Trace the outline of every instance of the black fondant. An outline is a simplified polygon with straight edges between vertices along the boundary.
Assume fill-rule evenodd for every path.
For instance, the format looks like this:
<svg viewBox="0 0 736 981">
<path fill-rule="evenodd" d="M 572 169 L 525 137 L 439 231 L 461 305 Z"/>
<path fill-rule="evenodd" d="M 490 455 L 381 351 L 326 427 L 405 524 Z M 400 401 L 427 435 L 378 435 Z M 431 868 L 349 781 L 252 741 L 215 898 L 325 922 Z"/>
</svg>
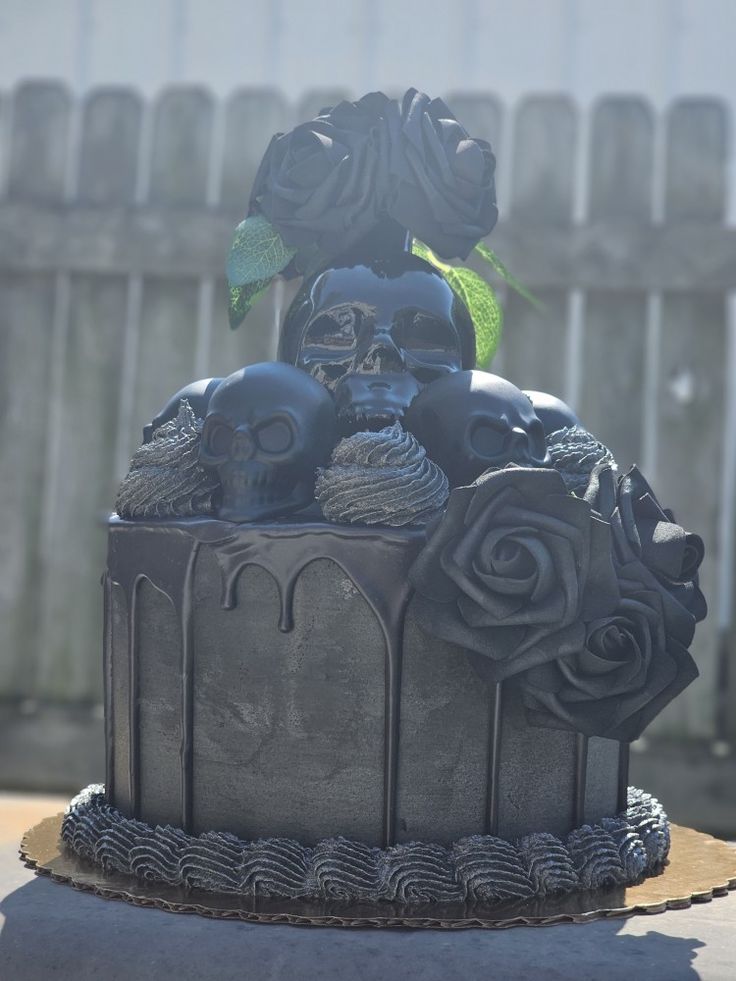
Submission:
<svg viewBox="0 0 736 981">
<path fill-rule="evenodd" d="M 441 378 L 430 385 L 415 399 L 406 414 L 405 425 L 425 447 L 430 457 L 444 470 L 452 487 L 470 484 L 487 469 L 503 467 L 510 462 L 529 467 L 541 467 L 549 464 L 544 429 L 524 394 L 511 383 L 500 377 L 483 371 L 463 371 Z"/>
<path fill-rule="evenodd" d="M 561 834 L 573 827 L 569 796 L 562 801 L 570 820 L 559 819 L 561 773 L 574 771 L 574 748 L 550 755 L 549 731 L 527 727 L 513 700 L 500 708 L 499 725 L 491 725 L 493 696 L 476 678 L 461 649 L 424 635 L 405 611 L 410 592 L 407 571 L 426 540 L 423 530 L 347 528 L 318 523 L 281 522 L 240 525 L 209 519 L 146 523 L 112 520 L 109 530 L 108 671 L 114 709 L 111 721 L 110 800 L 126 814 L 176 824 L 190 831 L 228 831 L 247 837 L 286 835 L 307 842 L 342 833 L 375 845 L 424 837 L 446 842 L 463 835 L 488 832 L 489 776 L 499 804 L 533 780 L 534 799 L 522 815 L 502 810 L 495 833 L 526 833 L 552 824 Z M 524 753 L 513 755 L 513 740 L 500 723 L 510 712 L 524 730 Z M 603 788 L 616 794 L 620 766 L 616 754 L 601 776 Z M 488 758 L 503 760 L 508 753 L 516 760 L 494 779 Z M 166 718 L 172 739 L 159 738 Z M 165 629 L 168 640 L 159 648 L 155 640 Z"/>
<path fill-rule="evenodd" d="M 201 419 L 205 417 L 211 396 L 221 381 L 221 378 L 207 378 L 190 383 L 175 393 L 150 423 L 143 428 L 143 443 L 150 442 L 153 432 L 162 425 L 176 418 L 179 412 L 180 404 L 183 399 L 188 402 L 196 418 Z"/>
<path fill-rule="evenodd" d="M 547 436 L 559 430 L 575 426 L 582 427 L 582 424 L 573 409 L 560 398 L 548 393 L 530 390 L 524 390 L 524 394 L 530 399 L 536 415 L 542 423 Z"/>
<path fill-rule="evenodd" d="M 247 521 L 289 513 L 305 507 L 312 502 L 316 469 L 326 464 L 336 440 L 336 416 L 332 400 L 322 386 L 292 366 L 280 363 L 262 363 L 243 368 L 220 383 L 211 399 L 202 434 L 200 462 L 210 470 L 217 470 L 221 485 L 221 501 L 218 513 L 224 520 Z"/>
<path fill-rule="evenodd" d="M 442 276 L 425 261 L 405 251 L 402 237 L 383 225 L 379 242 L 374 235 L 332 268 L 306 279 L 288 312 L 281 333 L 279 358 L 306 371 L 333 393 L 343 433 L 380 428 L 401 419 L 412 400 L 424 386 L 445 374 L 475 365 L 475 340 L 473 324 L 465 307 Z M 377 253 L 381 241 L 387 246 Z"/>
</svg>

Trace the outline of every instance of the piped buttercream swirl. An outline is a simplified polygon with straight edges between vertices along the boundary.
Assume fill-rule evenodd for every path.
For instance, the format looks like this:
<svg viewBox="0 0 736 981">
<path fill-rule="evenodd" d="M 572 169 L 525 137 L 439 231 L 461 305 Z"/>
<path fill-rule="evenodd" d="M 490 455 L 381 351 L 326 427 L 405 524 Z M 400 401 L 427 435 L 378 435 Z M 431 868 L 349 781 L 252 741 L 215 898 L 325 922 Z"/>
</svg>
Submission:
<svg viewBox="0 0 736 981">
<path fill-rule="evenodd" d="M 403 430 L 398 422 L 377 432 L 361 432 L 341 440 L 333 451 L 330 466 L 318 472 L 315 495 L 326 519 L 337 523 L 400 526 L 425 524 L 446 502 L 449 492 L 448 480 L 442 470 L 428 458 L 424 449 L 414 436 Z"/>
<path fill-rule="evenodd" d="M 583 427 L 573 426 L 551 433 L 547 438 L 547 446 L 552 464 L 561 475 L 569 491 L 581 497 L 588 485 L 590 476 L 597 465 L 604 462 L 616 469 L 616 463 L 610 450 Z"/>
<path fill-rule="evenodd" d="M 182 517 L 214 513 L 213 495 L 220 485 L 217 476 L 205 470 L 199 463 L 199 450 L 203 420 L 197 419 L 187 400 L 182 398 L 177 417 L 154 430 L 151 441 L 140 446 L 133 455 L 128 473 L 120 484 L 116 501 L 116 511 L 122 518 L 135 519 Z"/>
<path fill-rule="evenodd" d="M 659 870 L 667 855 L 669 836 L 666 814 L 652 796 L 630 788 L 628 810 L 597 825 L 579 827 L 563 841 L 547 832 L 529 835 L 514 843 L 489 835 L 469 836 L 447 847 L 438 844 L 413 842 L 382 849 L 342 837 L 324 839 L 311 848 L 289 839 L 267 838 L 249 842 L 223 832 L 208 832 L 195 837 L 170 826 L 153 827 L 124 816 L 105 802 L 103 785 L 92 785 L 72 800 L 62 823 L 62 839 L 73 852 L 108 869 L 168 884 L 247 896 L 307 898 L 335 901 L 384 900 L 406 904 L 441 902 L 520 902 L 545 895 L 636 883 L 642 876 Z"/>
</svg>

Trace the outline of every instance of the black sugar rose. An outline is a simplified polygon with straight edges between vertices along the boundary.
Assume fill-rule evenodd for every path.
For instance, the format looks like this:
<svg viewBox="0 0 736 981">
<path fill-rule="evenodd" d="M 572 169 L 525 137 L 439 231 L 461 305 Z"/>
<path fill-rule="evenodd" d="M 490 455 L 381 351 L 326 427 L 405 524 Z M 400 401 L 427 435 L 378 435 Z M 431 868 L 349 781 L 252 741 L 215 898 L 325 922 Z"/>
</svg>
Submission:
<svg viewBox="0 0 736 981">
<path fill-rule="evenodd" d="M 380 199 L 376 185 L 385 183 L 386 161 L 381 149 L 384 114 L 390 110 L 391 100 L 381 93 L 372 93 L 353 103 L 344 101 L 286 134 L 277 134 L 272 140 L 258 170 L 251 195 L 250 210 L 262 212 L 277 230 L 286 244 L 297 249 L 317 246 L 322 253 L 328 256 L 348 248 L 371 230 L 375 224 Z"/>
<path fill-rule="evenodd" d="M 635 466 L 626 475 L 616 476 L 607 465 L 601 465 L 593 473 L 584 498 L 612 525 L 615 550 L 618 561 L 623 564 L 635 557 L 649 570 L 660 586 L 699 622 L 707 615 L 707 605 L 698 584 L 698 570 L 704 556 L 704 547 L 701 537 L 686 531 L 674 521 L 672 513 L 662 508 L 648 483 Z"/>
<path fill-rule="evenodd" d="M 661 592 L 649 589 L 640 581 L 641 566 L 635 562 L 620 570 L 621 600 L 614 613 L 586 622 L 585 642 L 579 652 L 533 668 L 518 679 L 530 721 L 542 725 L 563 725 L 588 735 L 628 741 L 638 738 L 648 723 L 699 674 L 683 642 L 687 642 L 687 632 L 679 637 L 667 631 Z"/>
<path fill-rule="evenodd" d="M 485 473 L 472 486 L 456 488 L 451 494 L 446 512 L 409 574 L 415 588 L 414 613 L 423 630 L 483 656 L 483 674 L 497 682 L 531 667 L 581 650 L 585 639 L 584 621 L 606 616 L 618 606 L 619 592 L 612 564 L 609 526 L 592 512 L 588 503 L 568 493 L 561 475 L 554 470 L 511 467 Z"/>
<path fill-rule="evenodd" d="M 391 163 L 397 171 L 398 183 L 388 207 L 390 215 L 443 258 L 466 258 L 477 242 L 492 230 L 498 218 L 495 195 L 495 160 L 489 144 L 483 140 L 471 138 L 443 101 L 409 89 L 404 97 L 401 108 L 401 138 L 398 164 Z"/>
</svg>

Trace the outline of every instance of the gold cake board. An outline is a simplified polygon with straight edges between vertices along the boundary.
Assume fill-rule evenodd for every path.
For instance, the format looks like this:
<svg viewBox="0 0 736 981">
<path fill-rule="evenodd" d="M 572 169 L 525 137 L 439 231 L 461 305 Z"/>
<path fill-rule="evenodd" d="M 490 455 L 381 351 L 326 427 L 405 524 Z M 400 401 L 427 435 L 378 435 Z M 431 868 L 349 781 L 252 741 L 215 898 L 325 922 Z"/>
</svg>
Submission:
<svg viewBox="0 0 736 981">
<path fill-rule="evenodd" d="M 676 825 L 671 826 L 672 843 L 668 863 L 663 872 L 635 886 L 489 906 L 466 903 L 406 905 L 383 902 L 326 902 L 313 900 L 250 898 L 163 885 L 122 874 L 109 874 L 75 855 L 60 842 L 61 813 L 42 821 L 23 836 L 20 851 L 24 863 L 40 875 L 101 897 L 174 912 L 253 922 L 322 926 L 402 927 L 446 929 L 483 928 L 499 929 L 517 926 L 544 926 L 645 913 L 650 914 L 689 907 L 693 902 L 706 902 L 736 888 L 736 849 L 708 835 Z"/>
</svg>

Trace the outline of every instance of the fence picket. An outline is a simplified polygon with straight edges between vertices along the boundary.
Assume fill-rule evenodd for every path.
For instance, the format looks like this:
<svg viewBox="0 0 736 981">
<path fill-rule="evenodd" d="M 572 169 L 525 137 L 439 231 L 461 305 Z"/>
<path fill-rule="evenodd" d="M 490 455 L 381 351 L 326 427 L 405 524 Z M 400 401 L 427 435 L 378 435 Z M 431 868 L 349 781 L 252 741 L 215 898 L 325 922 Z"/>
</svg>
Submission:
<svg viewBox="0 0 736 981">
<path fill-rule="evenodd" d="M 8 181 L 8 195 L 11 199 L 44 203 L 57 203 L 64 197 L 71 107 L 70 96 L 64 86 L 52 82 L 32 81 L 20 85 L 14 94 Z"/>
<path fill-rule="evenodd" d="M 582 422 L 610 447 L 622 467 L 641 462 L 643 398 L 647 311 L 646 295 L 642 293 L 595 291 L 586 296 L 581 395 L 579 408 Z M 595 220 L 624 221 L 628 220 L 649 221 L 652 209 L 653 123 L 649 109 L 638 99 L 618 98 L 604 99 L 595 109 L 591 133 L 588 219 Z"/>
<path fill-rule="evenodd" d="M 725 377 L 727 363 L 725 298 L 716 294 L 667 294 L 663 298 L 662 342 L 659 363 L 658 462 L 656 485 L 663 503 L 673 509 L 679 521 L 703 535 L 707 553 L 701 573 L 702 588 L 710 604 L 711 616 L 698 627 L 693 651 L 702 675 L 685 699 L 677 699 L 657 721 L 655 731 L 713 737 L 714 705 L 718 682 L 719 515 L 723 445 L 723 410 L 726 386 L 734 381 Z M 685 101 L 672 105 L 667 120 L 665 220 L 724 220 L 725 138 L 727 123 L 722 105 L 711 100 Z"/>
<path fill-rule="evenodd" d="M 510 211 L 513 220 L 523 223 L 533 220 L 538 226 L 569 226 L 572 220 L 575 146 L 577 133 L 575 111 L 569 100 L 561 97 L 534 97 L 526 100 L 519 108 L 514 125 L 513 178 L 510 199 Z M 535 283 L 525 283 L 540 299 L 543 309 L 537 310 L 525 299 L 510 291 L 507 298 L 505 335 L 503 343 L 504 373 L 521 388 L 550 392 L 561 397 L 565 396 L 567 294 L 560 290 L 535 290 Z"/>
</svg>

